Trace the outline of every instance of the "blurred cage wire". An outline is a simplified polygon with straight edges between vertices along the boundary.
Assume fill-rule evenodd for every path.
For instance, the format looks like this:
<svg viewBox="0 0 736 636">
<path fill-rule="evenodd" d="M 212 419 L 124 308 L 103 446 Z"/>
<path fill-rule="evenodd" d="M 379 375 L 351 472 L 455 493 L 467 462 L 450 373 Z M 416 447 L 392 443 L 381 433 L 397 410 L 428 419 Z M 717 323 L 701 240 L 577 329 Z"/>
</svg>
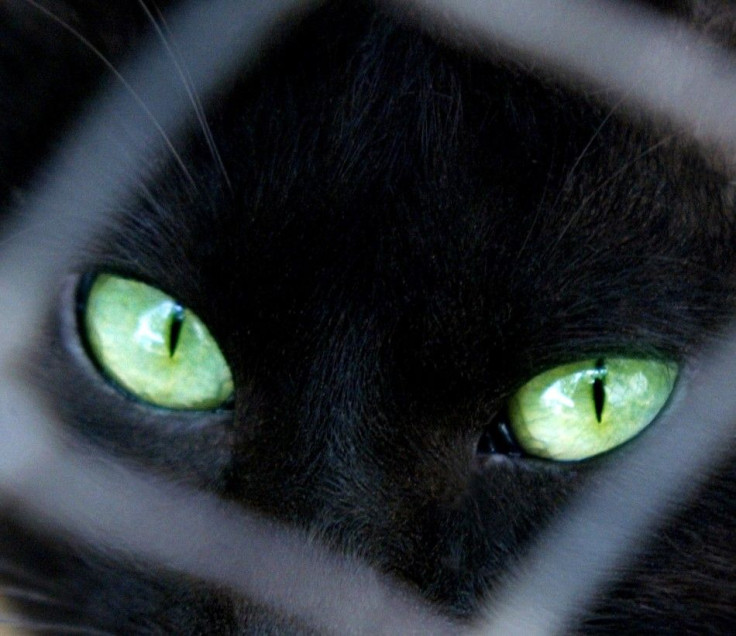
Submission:
<svg viewBox="0 0 736 636">
<path fill-rule="evenodd" d="M 644 538 L 675 506 L 685 501 L 732 450 L 736 415 L 736 331 L 724 334 L 718 349 L 701 355 L 687 396 L 614 468 L 609 467 L 552 522 L 473 625 L 459 625 L 435 612 L 414 593 L 363 564 L 328 552 L 299 534 L 202 493 L 190 491 L 103 458 L 93 459 L 61 440 L 52 413 L 44 412 L 18 372 L 25 343 L 39 323 L 65 264 L 91 234 L 109 222 L 102 210 L 118 209 L 152 161 L 188 132 L 193 104 L 160 41 L 152 40 L 99 98 L 89 116 L 79 124 L 5 229 L 0 252 L 0 431 L 0 505 L 17 509 L 28 519 L 54 533 L 172 568 L 232 589 L 266 605 L 285 610 L 321 630 L 333 633 L 423 633 L 544 634 L 564 631 L 595 598 L 611 572 L 635 556 Z M 491 55 L 512 55 L 558 74 L 559 78 L 604 89 L 611 102 L 624 101 L 672 125 L 698 143 L 717 148 L 726 161 L 736 147 L 736 59 L 685 28 L 628 3 L 587 0 L 383 0 L 391 10 L 456 45 Z M 179 44 L 179 67 L 187 69 L 193 90 L 205 101 L 230 75 L 248 68 L 269 45 L 269 35 L 322 4 L 314 0 L 188 0 L 168 20 L 172 40 Z M 64 249 L 48 250 L 46 237 L 62 237 Z M 16 617 L 0 614 L 0 625 L 21 625 Z"/>
</svg>

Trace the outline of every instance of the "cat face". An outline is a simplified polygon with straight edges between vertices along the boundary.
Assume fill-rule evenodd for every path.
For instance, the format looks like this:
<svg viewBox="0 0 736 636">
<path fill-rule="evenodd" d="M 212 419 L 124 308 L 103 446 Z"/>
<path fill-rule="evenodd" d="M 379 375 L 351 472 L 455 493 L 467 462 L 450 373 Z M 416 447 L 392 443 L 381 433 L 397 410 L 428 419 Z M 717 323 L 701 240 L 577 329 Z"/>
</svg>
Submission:
<svg viewBox="0 0 736 636">
<path fill-rule="evenodd" d="M 206 107 L 207 127 L 199 124 L 163 159 L 58 278 L 57 292 L 29 361 L 31 383 L 62 422 L 64 432 L 88 453 L 121 462 L 295 530 L 337 554 L 352 557 L 407 587 L 445 616 L 462 622 L 476 616 L 549 521 L 576 492 L 626 455 L 661 412 L 688 391 L 687 360 L 727 325 L 736 303 L 736 240 L 728 195 L 729 181 L 698 148 L 644 116 L 506 59 L 488 60 L 444 44 L 391 14 L 367 4 L 331 3 L 304 18 L 250 68 L 234 77 Z M 179 571 L 56 536 L 8 509 L 1 537 L 7 584 L 47 595 L 11 598 L 30 620 L 108 631 L 307 631 L 312 627 L 291 613 Z M 583 618 L 585 629 L 724 627 L 732 620 L 733 461 L 729 462 L 648 540 L 643 556 L 629 568 L 612 574 L 610 589 Z M 50 56 L 40 17 L 24 4 L 6 28 Z M 144 18 L 114 5 L 111 32 L 134 42 Z M 4 158 L 5 192 L 22 181 L 51 134 L 14 167 Z M 73 40 L 58 47 L 75 65 L 89 54 Z M 60 85 L 32 66 L 28 74 L 53 95 Z M 104 52 L 115 57 L 120 40 L 96 32 Z M 93 23 L 96 9 L 79 5 L 77 20 Z M 85 88 L 63 102 L 72 114 Z M 44 122 L 57 127 L 59 118 L 38 107 Z"/>
</svg>

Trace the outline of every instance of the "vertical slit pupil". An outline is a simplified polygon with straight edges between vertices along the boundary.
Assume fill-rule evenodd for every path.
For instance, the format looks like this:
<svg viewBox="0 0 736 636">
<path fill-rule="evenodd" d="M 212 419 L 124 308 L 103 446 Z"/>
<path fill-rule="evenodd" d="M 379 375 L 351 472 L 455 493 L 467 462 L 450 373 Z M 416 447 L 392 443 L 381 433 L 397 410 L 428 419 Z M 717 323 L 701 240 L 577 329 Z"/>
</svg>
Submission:
<svg viewBox="0 0 736 636">
<path fill-rule="evenodd" d="M 596 370 L 598 374 L 593 383 L 593 397 L 597 422 L 601 423 L 602 415 L 605 402 L 604 378 L 606 371 L 603 358 L 596 361 Z"/>
<path fill-rule="evenodd" d="M 185 311 L 183 307 L 177 304 L 174 308 L 170 325 L 169 342 L 169 353 L 170 357 L 173 357 L 178 343 L 185 316 Z"/>
</svg>

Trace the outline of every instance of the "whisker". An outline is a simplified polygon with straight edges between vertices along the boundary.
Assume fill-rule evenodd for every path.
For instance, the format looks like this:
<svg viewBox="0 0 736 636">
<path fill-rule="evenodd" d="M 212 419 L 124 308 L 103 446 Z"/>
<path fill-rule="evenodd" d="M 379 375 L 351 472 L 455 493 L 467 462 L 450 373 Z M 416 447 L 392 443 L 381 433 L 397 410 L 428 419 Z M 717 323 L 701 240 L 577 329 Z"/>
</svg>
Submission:
<svg viewBox="0 0 736 636">
<path fill-rule="evenodd" d="M 576 158 L 571 167 L 568 171 L 565 179 L 557 194 L 552 206 L 553 210 L 558 204 L 560 199 L 576 174 L 577 169 L 591 148 L 593 143 L 601 134 L 607 124 L 619 108 L 628 97 L 628 93 L 624 93 L 611 107 L 604 118 L 596 128 L 586 144 Z"/>
<path fill-rule="evenodd" d="M 16 585 L 32 586 L 41 592 L 45 592 L 50 593 L 60 588 L 59 586 L 48 578 L 33 574 L 19 567 L 0 562 L 0 597 L 2 594 L 2 586 L 7 585 L 11 586 Z"/>
<path fill-rule="evenodd" d="M 137 0 L 159 38 L 170 59 L 174 65 L 190 100 L 198 122 L 212 156 L 228 188 L 232 193 L 232 185 L 205 114 L 201 101 L 180 53 L 168 27 L 163 15 L 155 3 L 151 3 L 157 13 L 155 17 L 144 0 Z"/>
<path fill-rule="evenodd" d="M 538 200 L 532 221 L 529 226 L 524 239 L 516 255 L 510 274 L 511 276 L 515 275 L 519 266 L 523 261 L 520 257 L 525 251 L 545 207 L 545 202 L 549 191 L 551 176 L 551 162 L 542 192 Z M 560 195 L 558 194 L 553 205 L 555 205 Z"/>
<path fill-rule="evenodd" d="M 0 597 L 3 597 L 25 602 L 50 606 L 72 608 L 72 604 L 37 590 L 13 585 L 0 585 Z"/>
<path fill-rule="evenodd" d="M 79 31 L 71 25 L 35 0 L 23 0 L 28 4 L 53 21 L 73 36 L 89 50 L 125 88 L 136 103 L 144 112 L 160 135 L 179 168 L 195 191 L 197 190 L 196 182 L 170 138 L 148 107 L 136 91 L 115 66 L 96 46 Z"/>
<path fill-rule="evenodd" d="M 610 108 L 578 155 L 568 171 L 562 184 L 559 188 L 554 200 L 551 205 L 551 209 L 555 210 L 559 204 L 560 200 L 574 177 L 578 168 L 591 148 L 593 143 L 601 134 L 607 124 L 619 108 L 629 96 L 625 92 Z M 519 257 L 523 254 L 540 218 L 545 207 L 544 203 L 548 191 L 549 181 L 549 174 L 547 179 L 534 216 L 520 248 L 517 254 L 517 264 L 520 260 Z"/>
<path fill-rule="evenodd" d="M 648 147 L 636 156 L 632 158 L 607 177 L 588 193 L 569 216 L 567 222 L 548 249 L 550 256 L 559 245 L 569 229 L 576 223 L 580 215 L 585 209 L 588 203 L 604 188 L 616 179 L 642 159 L 670 141 L 675 136 L 671 133 Z"/>
<path fill-rule="evenodd" d="M 0 614 L 0 627 L 4 626 L 22 629 L 34 633 L 67 634 L 83 634 L 95 636 L 114 636 L 113 632 L 83 625 L 58 621 L 42 621 L 29 619 L 25 617 L 4 612 Z"/>
</svg>

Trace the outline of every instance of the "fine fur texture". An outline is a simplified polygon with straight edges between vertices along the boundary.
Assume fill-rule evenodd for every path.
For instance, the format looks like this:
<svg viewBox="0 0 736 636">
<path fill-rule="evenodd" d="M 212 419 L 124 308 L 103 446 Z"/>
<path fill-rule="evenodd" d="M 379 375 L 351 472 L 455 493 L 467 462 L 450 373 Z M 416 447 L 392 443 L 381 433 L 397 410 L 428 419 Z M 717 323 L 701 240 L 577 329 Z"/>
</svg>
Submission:
<svg viewBox="0 0 736 636">
<path fill-rule="evenodd" d="M 731 177 L 682 135 L 600 95 L 502 57 L 490 60 L 443 43 L 370 2 L 329 2 L 278 39 L 254 69 L 235 78 L 205 110 L 221 166 L 199 125 L 177 150 L 194 184 L 168 159 L 115 221 L 59 279 L 108 270 L 155 284 L 198 314 L 214 334 L 233 371 L 236 388 L 234 408 L 192 415 L 149 407 L 110 386 L 89 360 L 75 324 L 81 296 L 63 292 L 49 302 L 49 317 L 31 362 L 34 384 L 72 432 L 101 454 L 107 453 L 309 533 L 338 554 L 352 555 L 402 582 L 449 617 L 472 619 L 561 504 L 626 448 L 572 465 L 490 454 L 487 436 L 514 391 L 535 374 L 560 363 L 608 355 L 654 356 L 684 362 L 725 327 L 736 310 L 736 232 Z M 310 631 L 299 620 L 172 571 L 164 571 L 47 537 L 7 511 L 0 532 L 0 579 L 25 594 L 8 595 L 16 610 L 43 624 L 83 626 L 113 633 L 220 633 Z M 91 47 L 116 66 L 152 27 L 138 2 L 58 0 L 44 4 L 57 20 L 25 0 L 0 4 L 0 199 L 10 211 L 108 71 Z M 647 539 L 644 553 L 629 569 L 611 573 L 610 586 L 577 627 L 590 632 L 729 632 L 735 623 L 736 452 L 698 494 Z M 730 2 L 648 3 L 724 47 L 736 44 L 736 11 Z"/>
</svg>

